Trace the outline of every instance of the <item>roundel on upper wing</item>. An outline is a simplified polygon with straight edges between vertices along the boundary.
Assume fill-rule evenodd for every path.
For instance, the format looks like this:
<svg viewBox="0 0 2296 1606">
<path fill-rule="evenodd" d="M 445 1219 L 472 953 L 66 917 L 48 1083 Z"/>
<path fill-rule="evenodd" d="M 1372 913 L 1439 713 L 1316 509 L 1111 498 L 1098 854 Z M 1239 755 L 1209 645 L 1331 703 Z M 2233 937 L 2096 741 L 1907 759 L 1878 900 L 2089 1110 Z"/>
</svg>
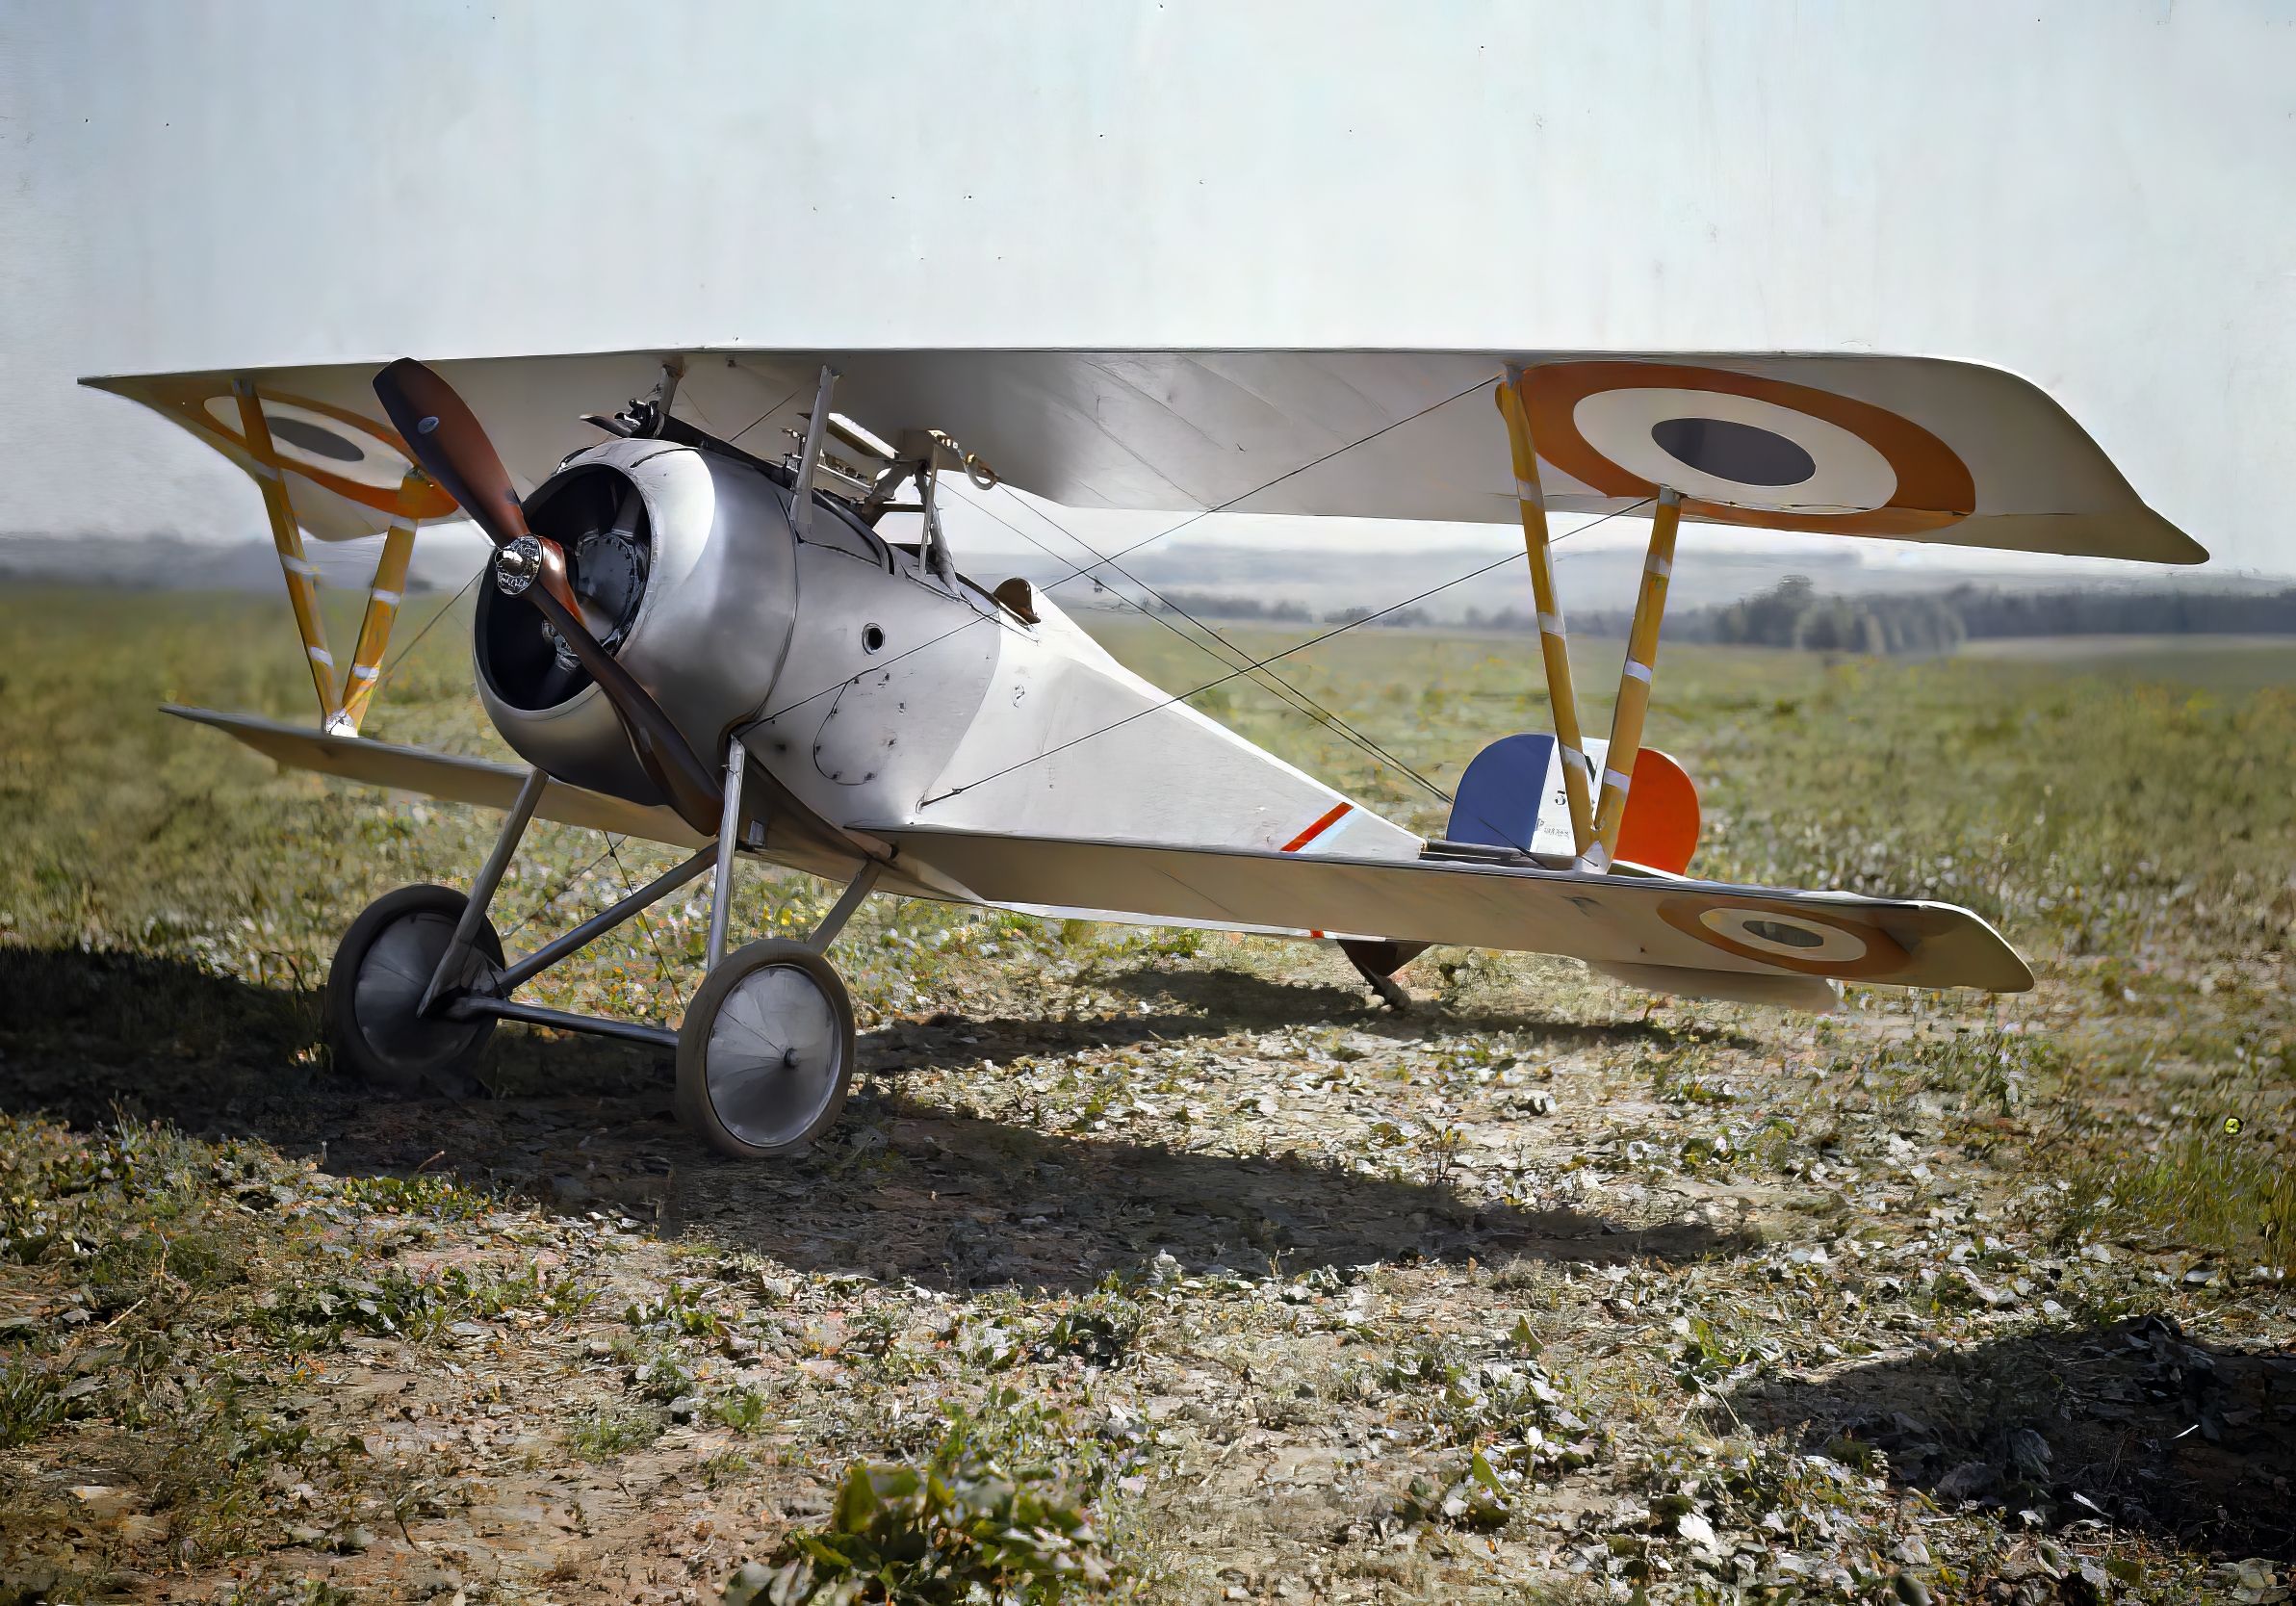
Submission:
<svg viewBox="0 0 2296 1606">
<path fill-rule="evenodd" d="M 105 383 L 107 387 L 150 405 L 237 461 L 282 469 L 293 481 L 301 481 L 356 505 L 358 513 L 347 523 L 324 499 L 289 494 L 298 521 L 322 539 L 367 533 L 397 514 L 421 522 L 453 515 L 458 505 L 447 492 L 426 477 L 410 477 L 414 465 L 400 436 L 390 426 L 350 407 L 311 397 L 264 388 L 257 395 L 270 439 L 268 451 L 258 450 L 243 429 L 240 400 L 228 376 L 178 374 Z"/>
<path fill-rule="evenodd" d="M 332 491 L 378 510 L 391 511 L 398 507 L 403 481 L 412 464 L 397 432 L 348 409 L 308 399 L 264 394 L 259 398 L 274 459 L 282 466 Z M 204 410 L 209 428 L 245 449 L 248 445 L 241 426 L 238 397 L 227 393 L 205 398 Z M 453 509 L 451 500 L 436 489 L 426 501 L 446 503 L 442 512 Z"/>
<path fill-rule="evenodd" d="M 1787 909 L 1765 903 L 1729 903 L 1705 897 L 1684 896 L 1662 901 L 1658 912 L 1674 929 L 1738 956 L 1809 975 L 1849 979 L 1896 971 L 1909 959 L 1904 947 L 1876 924 L 1807 907 Z"/>
<path fill-rule="evenodd" d="M 1956 453 L 1931 432 L 1894 411 L 1835 393 L 1716 368 L 1630 361 L 1582 361 L 1530 368 L 1522 381 L 1531 431 L 1539 455 L 1598 492 L 1614 497 L 1651 498 L 1662 485 L 1683 494 L 1685 513 L 1710 521 L 1791 530 L 1877 535 L 1915 535 L 1957 523 L 1975 508 L 1974 479 Z"/>
</svg>

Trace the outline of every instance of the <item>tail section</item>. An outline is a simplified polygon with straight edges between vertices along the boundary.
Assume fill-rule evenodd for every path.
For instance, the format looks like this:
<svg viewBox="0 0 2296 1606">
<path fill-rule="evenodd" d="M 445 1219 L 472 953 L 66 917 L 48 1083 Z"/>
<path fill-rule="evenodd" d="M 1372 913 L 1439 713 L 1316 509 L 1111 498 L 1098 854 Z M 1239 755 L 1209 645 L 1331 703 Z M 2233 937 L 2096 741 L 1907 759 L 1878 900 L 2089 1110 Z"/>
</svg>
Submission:
<svg viewBox="0 0 2296 1606">
<path fill-rule="evenodd" d="M 1556 738 L 1539 733 L 1505 737 L 1484 748 L 1470 764 L 1459 784 L 1446 834 L 1447 841 L 1511 849 L 1547 861 L 1568 863 L 1576 856 Z M 1637 757 L 1616 859 L 1677 875 L 1686 873 L 1699 838 L 1700 813 L 1695 786 L 1680 763 L 1662 751 L 1644 747 Z M 1589 763 L 1599 771 L 1608 743 L 1587 741 Z"/>
</svg>

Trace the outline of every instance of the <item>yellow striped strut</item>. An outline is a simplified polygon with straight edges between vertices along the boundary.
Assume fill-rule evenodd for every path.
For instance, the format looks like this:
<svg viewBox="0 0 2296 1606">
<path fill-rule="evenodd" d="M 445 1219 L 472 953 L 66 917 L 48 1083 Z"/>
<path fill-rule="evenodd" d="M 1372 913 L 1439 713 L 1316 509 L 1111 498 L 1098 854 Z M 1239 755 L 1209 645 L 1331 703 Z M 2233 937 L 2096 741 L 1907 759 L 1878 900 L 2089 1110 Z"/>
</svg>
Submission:
<svg viewBox="0 0 2296 1606">
<path fill-rule="evenodd" d="M 323 725 L 332 730 L 341 727 L 343 715 L 318 602 L 316 570 L 307 560 L 267 420 L 252 381 L 243 378 L 233 382 L 244 436 L 252 460 L 242 463 L 259 486 L 298 633 L 310 668 Z"/>
<path fill-rule="evenodd" d="M 343 699 L 342 717 L 354 735 L 363 721 L 379 676 L 380 665 L 404 591 L 418 520 L 415 510 L 427 481 L 419 468 L 410 470 L 402 480 L 399 508 L 388 530 L 372 585 Z"/>
<path fill-rule="evenodd" d="M 1660 632 L 1674 557 L 1682 499 L 1679 492 L 1661 486 L 1615 707 L 1596 816 L 1594 844 L 1582 850 L 1578 868 L 1599 874 L 1610 868 L 1617 843 L 1651 693 Z"/>
<path fill-rule="evenodd" d="M 1563 618 L 1557 599 L 1543 493 L 1522 389 L 1528 377 L 1523 370 L 1510 364 L 1497 391 L 1497 402 L 1509 428 L 1519 509 L 1537 621 L 1544 667 L 1576 851 L 1584 859 L 1595 842 L 1595 832 L 1587 762 L 1573 686 Z"/>
</svg>

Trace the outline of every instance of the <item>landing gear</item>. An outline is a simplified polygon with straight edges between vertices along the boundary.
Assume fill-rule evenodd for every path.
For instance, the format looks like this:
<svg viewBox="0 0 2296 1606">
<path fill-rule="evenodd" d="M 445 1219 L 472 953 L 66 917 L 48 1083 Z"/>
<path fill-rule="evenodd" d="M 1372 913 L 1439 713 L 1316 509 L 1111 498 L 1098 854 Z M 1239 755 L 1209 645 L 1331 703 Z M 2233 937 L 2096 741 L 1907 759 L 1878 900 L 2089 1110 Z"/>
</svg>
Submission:
<svg viewBox="0 0 2296 1606">
<path fill-rule="evenodd" d="M 639 889 L 509 964 L 485 912 L 550 782 L 538 768 L 524 783 L 469 896 L 443 887 L 409 887 L 380 898 L 354 921 L 338 950 L 325 996 L 326 1032 L 339 1059 L 376 1085 L 411 1092 L 430 1083 L 451 1094 L 461 1092 L 498 1020 L 510 1020 L 647 1044 L 676 1053 L 679 1118 L 697 1136 L 735 1158 L 771 1158 L 800 1151 L 837 1119 L 850 1089 L 856 1057 L 856 1026 L 850 997 L 824 952 L 875 886 L 883 865 L 861 859 L 843 894 L 806 941 L 764 940 L 725 954 L 735 858 L 762 844 L 762 830 L 741 803 L 747 754 L 739 739 L 729 740 L 724 816 L 718 839 Z M 709 971 L 679 1030 L 563 1011 L 519 1000 L 514 994 L 527 982 L 704 874 L 711 875 Z"/>
<path fill-rule="evenodd" d="M 323 1030 L 337 1060 L 376 1088 L 418 1093 L 426 1083 L 458 1094 L 493 1034 L 495 1021 L 489 1015 L 456 1019 L 422 1007 L 469 911 L 466 895 L 448 887 L 416 885 L 399 889 L 371 903 L 345 933 L 329 971 L 322 1004 Z M 456 992 L 482 982 L 503 967 L 501 939 L 481 915 L 448 982 Z"/>
<path fill-rule="evenodd" d="M 828 961 L 807 945 L 771 938 L 750 944 L 726 958 L 710 972 L 686 1013 L 678 1037 L 677 1103 L 681 1122 L 721 1153 L 739 1158 L 770 1158 L 800 1151 L 835 1121 L 847 1097 L 854 1068 L 856 1028 L 848 993 Z"/>
</svg>

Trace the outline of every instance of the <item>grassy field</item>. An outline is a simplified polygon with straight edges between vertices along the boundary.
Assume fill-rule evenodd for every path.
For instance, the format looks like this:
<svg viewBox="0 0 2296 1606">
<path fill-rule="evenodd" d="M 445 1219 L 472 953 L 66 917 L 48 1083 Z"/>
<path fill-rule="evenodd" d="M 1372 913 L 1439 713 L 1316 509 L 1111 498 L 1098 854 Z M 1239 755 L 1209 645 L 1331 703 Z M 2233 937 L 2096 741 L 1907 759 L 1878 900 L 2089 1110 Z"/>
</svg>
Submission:
<svg viewBox="0 0 2296 1606">
<path fill-rule="evenodd" d="M 152 710 L 163 698 L 306 716 L 309 689 L 275 599 L 24 589 L 0 604 L 0 1600 L 633 1602 L 829 1599 L 2096 1601 L 2283 1600 L 2296 1549 L 2296 648 L 1891 662 L 1669 648 L 1652 732 L 1701 782 L 1705 875 L 1950 898 L 1999 921 L 2042 979 L 2017 998 L 1851 992 L 1834 1018 L 1652 999 L 1556 960 L 1437 949 L 1406 971 L 1416 1007 L 1391 1015 L 1324 947 L 870 902 L 835 948 L 863 1017 L 864 1080 L 837 1130 L 801 1162 L 748 1168 L 713 1158 L 672 1124 L 665 1064 L 639 1049 L 505 1028 L 468 1101 L 378 1099 L 336 1073 L 317 1040 L 319 987 L 340 930 L 373 895 L 410 881 L 468 882 L 493 818 L 284 773 Z M 1440 787 L 1489 738 L 1545 719 L 1520 642 L 1360 631 L 1285 662 L 1285 672 Z M 545 979 L 543 1001 L 675 1022 L 698 971 L 705 910 L 676 899 Z M 541 828 L 497 905 L 513 950 L 667 863 L 658 849 Z M 1445 806 L 1417 783 L 1239 681 L 1199 705 L 1419 830 L 1439 828 Z M 466 635 L 451 614 L 391 678 L 371 733 L 464 751 L 499 752 L 469 691 Z M 757 874 L 742 884 L 741 935 L 809 923 L 835 890 Z M 1137 623 L 1111 646 L 1175 690 L 1219 672 L 1170 634 Z M 1608 685 L 1616 649 L 1591 643 L 1582 683 Z"/>
</svg>

